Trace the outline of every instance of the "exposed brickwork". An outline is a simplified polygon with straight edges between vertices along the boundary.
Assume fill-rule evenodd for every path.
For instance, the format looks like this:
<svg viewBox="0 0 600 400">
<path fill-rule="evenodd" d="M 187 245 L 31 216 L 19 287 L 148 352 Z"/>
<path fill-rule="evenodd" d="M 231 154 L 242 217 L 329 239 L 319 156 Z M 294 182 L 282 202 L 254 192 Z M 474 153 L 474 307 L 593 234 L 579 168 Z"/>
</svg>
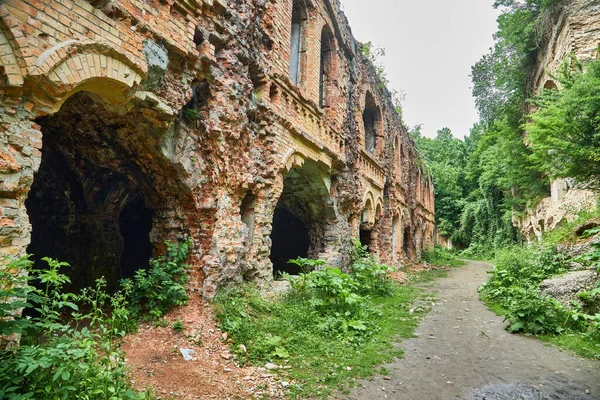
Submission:
<svg viewBox="0 0 600 400">
<path fill-rule="evenodd" d="M 121 221 L 128 205 L 141 196 L 153 216 L 149 238 L 156 252 L 165 239 L 192 237 L 194 241 L 192 261 L 196 271 L 193 285 L 211 297 L 218 286 L 250 279 L 267 285 L 272 281 L 271 234 L 275 209 L 289 208 L 307 226 L 310 242 L 308 254 L 344 266 L 351 241 L 361 230 L 370 236 L 371 248 L 385 262 L 397 265 L 433 244 L 433 183 L 420 171 L 417 151 L 395 111 L 389 92 L 380 85 L 373 68 L 361 55 L 337 0 L 306 0 L 299 3 L 306 16 L 302 24 L 299 84 L 294 86 L 289 78 L 293 0 L 226 2 L 222 0 L 6 0 L 0 6 L 0 252 L 14 255 L 26 253 L 31 237 L 30 215 L 72 239 L 73 248 L 64 256 L 78 259 L 72 252 L 83 251 L 94 274 L 119 274 L 117 263 L 128 240 Z M 363 111 L 370 95 L 378 112 L 375 152 L 366 150 Z M 324 27 L 332 34 L 321 101 L 321 38 Z M 61 215 L 48 202 L 61 202 Z M 90 236 L 89 249 L 80 239 Z"/>
</svg>

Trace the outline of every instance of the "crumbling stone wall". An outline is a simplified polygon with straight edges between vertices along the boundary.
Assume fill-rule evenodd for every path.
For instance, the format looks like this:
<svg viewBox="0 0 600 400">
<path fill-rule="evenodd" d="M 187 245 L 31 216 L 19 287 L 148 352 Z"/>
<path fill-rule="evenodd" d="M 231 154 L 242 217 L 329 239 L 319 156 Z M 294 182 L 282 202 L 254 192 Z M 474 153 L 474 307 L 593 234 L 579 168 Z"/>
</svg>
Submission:
<svg viewBox="0 0 600 400">
<path fill-rule="evenodd" d="M 418 153 L 394 108 L 389 92 L 382 86 L 369 62 L 362 56 L 337 0 L 272 1 L 166 0 L 6 0 L 0 4 L 0 253 L 16 256 L 34 251 L 71 262 L 78 272 L 72 275 L 81 287 L 102 274 L 114 283 L 137 266 L 136 254 L 159 253 L 165 240 L 193 239 L 194 288 L 211 297 L 219 286 L 250 280 L 266 285 L 273 281 L 272 236 L 278 208 L 292 214 L 308 231 L 308 254 L 344 267 L 352 238 L 368 235 L 371 250 L 387 263 L 400 265 L 433 244 L 434 221 L 433 184 L 421 171 Z M 302 7 L 298 83 L 290 81 L 292 11 L 296 7 Z M 375 151 L 366 149 L 364 111 L 367 104 L 377 112 Z"/>
<path fill-rule="evenodd" d="M 544 39 L 544 43 L 539 53 L 533 77 L 535 91 L 539 93 L 543 89 L 555 89 L 560 90 L 560 83 L 556 78 L 560 68 L 572 55 L 581 62 L 589 61 L 597 58 L 600 44 L 600 3 L 590 0 L 569 0 L 546 15 L 543 21 L 543 28 L 547 31 Z M 580 210 L 593 209 L 596 205 L 597 194 L 583 189 L 572 179 L 559 179 L 551 183 L 551 196 L 543 199 L 523 218 L 515 221 L 523 236 L 530 244 L 542 239 L 543 232 L 554 229 L 561 221 L 573 219 Z"/>
</svg>

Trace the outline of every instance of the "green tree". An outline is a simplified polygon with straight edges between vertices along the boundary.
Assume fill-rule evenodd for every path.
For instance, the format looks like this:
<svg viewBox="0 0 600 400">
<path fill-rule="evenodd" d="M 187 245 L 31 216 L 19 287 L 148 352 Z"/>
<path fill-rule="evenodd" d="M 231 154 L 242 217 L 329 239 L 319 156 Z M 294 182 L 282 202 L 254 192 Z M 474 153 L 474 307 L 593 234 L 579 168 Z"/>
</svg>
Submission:
<svg viewBox="0 0 600 400">
<path fill-rule="evenodd" d="M 464 141 L 454 138 L 449 128 L 444 128 L 438 131 L 437 136 L 433 139 L 422 136 L 420 132 L 420 127 L 414 127 L 411 134 L 424 158 L 428 170 L 432 175 L 434 181 L 436 208 L 436 222 L 439 230 L 444 236 L 452 237 L 458 229 L 465 193 L 465 172 L 467 147 Z"/>
<path fill-rule="evenodd" d="M 584 73 L 581 64 L 565 65 L 559 79 L 563 90 L 545 90 L 535 101 L 538 110 L 530 115 L 531 121 L 526 126 L 529 141 L 534 151 L 532 158 L 554 177 L 569 177 L 576 178 L 591 187 L 599 189 L 600 183 L 600 61 L 594 61 L 587 64 Z"/>
</svg>

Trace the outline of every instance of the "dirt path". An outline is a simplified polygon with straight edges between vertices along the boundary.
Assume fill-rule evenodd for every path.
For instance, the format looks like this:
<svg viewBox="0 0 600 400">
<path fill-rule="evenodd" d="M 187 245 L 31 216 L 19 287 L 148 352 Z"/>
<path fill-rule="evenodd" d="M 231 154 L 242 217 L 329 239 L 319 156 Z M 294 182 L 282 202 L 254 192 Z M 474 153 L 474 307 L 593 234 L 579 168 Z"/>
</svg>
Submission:
<svg viewBox="0 0 600 400">
<path fill-rule="evenodd" d="M 371 381 L 365 381 L 348 395 L 340 395 L 340 399 L 385 399 L 430 400 L 465 399 L 472 400 L 600 400 L 600 362 L 580 359 L 530 337 L 509 334 L 504 328 L 502 318 L 493 314 L 478 299 L 477 287 L 486 280 L 486 272 L 490 266 L 481 262 L 470 262 L 467 266 L 451 272 L 449 277 L 437 281 L 430 286 L 438 293 L 436 303 L 417 331 L 419 337 L 405 341 L 400 345 L 406 352 L 405 358 L 385 366 L 391 371 L 389 377 L 378 377 Z"/>
</svg>

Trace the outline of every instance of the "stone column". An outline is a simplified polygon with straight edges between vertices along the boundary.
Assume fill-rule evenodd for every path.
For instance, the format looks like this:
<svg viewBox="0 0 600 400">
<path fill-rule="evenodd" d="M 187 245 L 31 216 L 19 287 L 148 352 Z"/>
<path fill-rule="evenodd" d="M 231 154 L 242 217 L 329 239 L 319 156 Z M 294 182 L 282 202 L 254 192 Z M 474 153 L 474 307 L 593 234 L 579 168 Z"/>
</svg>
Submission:
<svg viewBox="0 0 600 400">
<path fill-rule="evenodd" d="M 16 117 L 3 118 L 5 122 L 0 128 L 0 254 L 15 256 L 23 256 L 30 241 L 31 227 L 25 204 L 30 189 L 33 182 L 34 173 L 38 170 L 41 160 L 42 135 L 39 125 L 26 119 L 20 119 Z"/>
</svg>

